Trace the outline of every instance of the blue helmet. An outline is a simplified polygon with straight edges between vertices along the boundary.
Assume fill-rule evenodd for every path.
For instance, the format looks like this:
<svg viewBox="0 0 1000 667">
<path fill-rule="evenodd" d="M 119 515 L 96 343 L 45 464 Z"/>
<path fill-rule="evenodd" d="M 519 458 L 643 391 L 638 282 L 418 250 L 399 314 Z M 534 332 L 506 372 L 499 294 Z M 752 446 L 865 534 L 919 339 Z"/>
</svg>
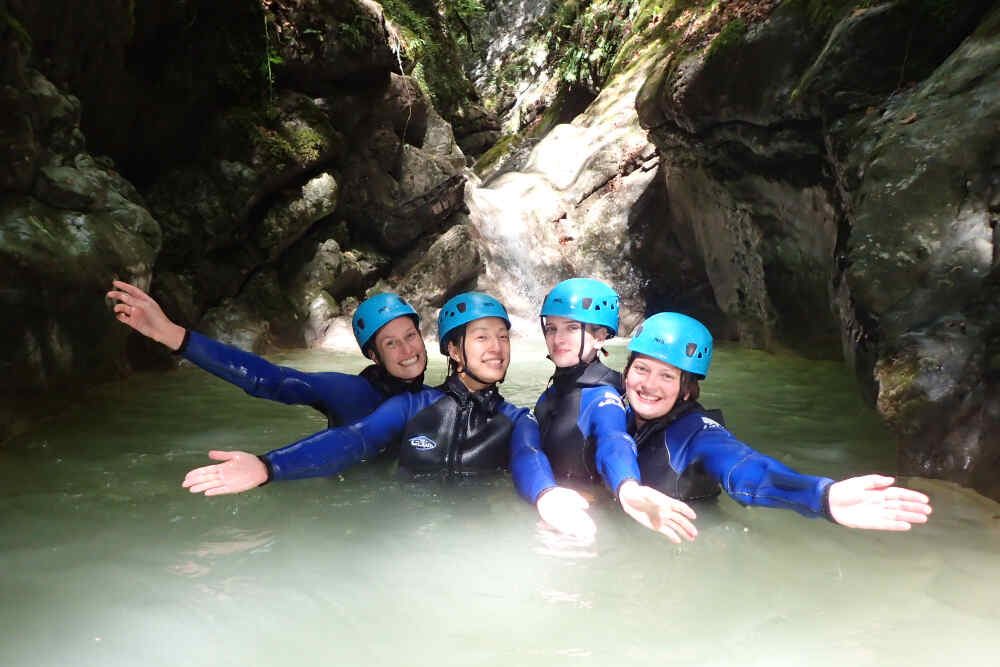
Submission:
<svg viewBox="0 0 1000 667">
<path fill-rule="evenodd" d="M 438 315 L 438 335 L 441 353 L 447 355 L 447 349 L 448 335 L 457 328 L 475 320 L 487 317 L 497 317 L 503 320 L 509 329 L 511 325 L 509 317 L 505 308 L 500 302 L 491 296 L 478 292 L 464 292 L 450 299 L 443 305 Z"/>
<path fill-rule="evenodd" d="M 419 314 L 402 297 L 393 293 L 379 293 L 367 299 L 358 306 L 352 318 L 352 326 L 355 337 L 363 353 L 367 346 L 379 329 L 392 320 L 401 316 L 410 316 L 414 321 L 415 325 L 419 325 Z"/>
<path fill-rule="evenodd" d="M 571 278 L 556 285 L 546 296 L 541 309 L 541 316 L 558 316 L 589 324 L 602 326 L 608 329 L 612 336 L 617 335 L 619 322 L 619 296 L 610 286 L 598 280 L 589 278 Z"/>
<path fill-rule="evenodd" d="M 697 375 L 702 378 L 706 377 L 711 362 L 713 346 L 713 339 L 708 329 L 699 321 L 683 314 L 672 312 L 662 312 L 649 317 L 636 329 L 628 346 L 629 352 L 642 354 L 674 366 L 684 371 Z"/>
</svg>

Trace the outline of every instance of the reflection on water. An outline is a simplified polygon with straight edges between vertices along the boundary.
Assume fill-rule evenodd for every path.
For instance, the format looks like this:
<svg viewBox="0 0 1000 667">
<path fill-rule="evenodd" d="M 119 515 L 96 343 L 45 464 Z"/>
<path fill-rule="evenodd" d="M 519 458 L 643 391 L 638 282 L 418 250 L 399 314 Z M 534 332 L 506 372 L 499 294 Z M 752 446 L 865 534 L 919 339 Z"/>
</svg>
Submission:
<svg viewBox="0 0 1000 667">
<path fill-rule="evenodd" d="M 255 665 L 342 664 L 489 665 L 616 664 L 667 665 L 936 665 L 943 661 L 991 661 L 1000 648 L 1000 505 L 954 485 L 923 480 L 906 480 L 931 495 L 936 509 L 930 523 L 907 534 L 862 533 L 781 511 L 742 508 L 727 498 L 698 506 L 697 542 L 675 546 L 629 521 L 612 503 L 597 501 L 592 511 L 599 530 L 597 542 L 584 546 L 540 527 L 534 510 L 516 497 L 507 478 L 458 485 L 397 483 L 389 463 L 360 466 L 336 478 L 274 484 L 245 495 L 209 499 L 190 495 L 178 486 L 186 469 L 207 463 L 206 450 L 232 448 L 262 452 L 322 428 L 325 420 L 313 410 L 258 401 L 193 368 L 100 388 L 75 410 L 0 450 L 1 665 Z M 703 393 L 707 405 L 724 407 L 730 428 L 755 446 L 804 471 L 837 477 L 892 468 L 892 442 L 855 395 L 853 383 L 840 366 L 745 351 L 721 350 Z M 544 386 L 550 370 L 538 345 L 522 344 L 503 392 L 513 403 L 530 404 Z M 306 369 L 360 369 L 365 362 L 352 356 L 302 352 L 282 359 Z"/>
</svg>

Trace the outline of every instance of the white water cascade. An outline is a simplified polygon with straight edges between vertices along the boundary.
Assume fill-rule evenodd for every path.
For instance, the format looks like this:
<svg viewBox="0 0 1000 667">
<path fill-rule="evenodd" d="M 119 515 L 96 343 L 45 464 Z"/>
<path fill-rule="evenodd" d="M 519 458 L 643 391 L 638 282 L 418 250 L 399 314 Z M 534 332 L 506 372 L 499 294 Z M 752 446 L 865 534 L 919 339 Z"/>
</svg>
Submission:
<svg viewBox="0 0 1000 667">
<path fill-rule="evenodd" d="M 649 74 L 651 59 L 637 58 L 635 64 L 612 79 L 587 109 L 570 123 L 557 126 L 534 147 L 522 171 L 508 172 L 483 185 L 472 179 L 465 192 L 472 225 L 477 229 L 486 270 L 478 286 L 501 297 L 515 315 L 535 320 L 544 293 L 557 281 L 576 275 L 603 279 L 616 287 L 623 299 L 623 328 L 628 328 L 642 316 L 641 281 L 629 261 L 630 241 L 628 232 L 633 207 L 657 176 L 658 156 L 644 129 L 639 126 L 634 97 Z"/>
</svg>

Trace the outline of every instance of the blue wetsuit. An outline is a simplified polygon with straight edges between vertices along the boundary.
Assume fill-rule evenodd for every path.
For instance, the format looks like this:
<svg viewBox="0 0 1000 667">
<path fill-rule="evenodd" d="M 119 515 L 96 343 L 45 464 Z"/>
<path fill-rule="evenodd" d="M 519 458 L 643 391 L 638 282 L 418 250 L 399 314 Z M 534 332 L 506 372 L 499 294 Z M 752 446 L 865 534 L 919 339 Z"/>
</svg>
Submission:
<svg viewBox="0 0 1000 667">
<path fill-rule="evenodd" d="M 425 389 L 421 377 L 410 382 L 405 382 L 388 374 L 382 366 L 373 364 L 357 375 L 334 372 L 303 372 L 292 368 L 275 365 L 260 357 L 189 330 L 181 347 L 177 353 L 212 374 L 243 389 L 249 395 L 289 404 L 298 404 L 311 406 L 327 416 L 330 427 L 352 423 L 368 415 L 391 396 Z"/>
<path fill-rule="evenodd" d="M 668 415 L 636 428 L 633 414 L 629 413 L 629 427 L 638 445 L 638 457 L 643 483 L 677 499 L 691 500 L 718 495 L 721 487 L 740 504 L 791 509 L 809 517 L 829 517 L 827 496 L 832 479 L 801 474 L 772 458 L 757 452 L 737 439 L 695 401 L 678 406 Z"/>
<path fill-rule="evenodd" d="M 556 370 L 552 384 L 540 397 L 534 410 L 540 427 L 542 451 L 533 450 L 521 442 L 512 452 L 511 468 L 516 489 L 527 500 L 534 504 L 543 492 L 556 485 L 556 479 L 596 481 L 599 476 L 616 495 L 623 482 L 640 479 L 635 443 L 627 432 L 626 412 L 621 397 L 621 375 L 596 361 Z"/>
<path fill-rule="evenodd" d="M 398 442 L 400 469 L 415 476 L 428 475 L 450 477 L 498 471 L 507 468 L 513 448 L 538 449 L 538 426 L 529 410 L 510 405 L 493 387 L 477 392 L 470 392 L 457 376 L 451 376 L 439 387 L 396 396 L 386 401 L 369 416 L 346 427 L 325 430 L 260 457 L 269 468 L 269 479 L 284 480 L 334 474 L 362 460 L 370 458 Z"/>
</svg>

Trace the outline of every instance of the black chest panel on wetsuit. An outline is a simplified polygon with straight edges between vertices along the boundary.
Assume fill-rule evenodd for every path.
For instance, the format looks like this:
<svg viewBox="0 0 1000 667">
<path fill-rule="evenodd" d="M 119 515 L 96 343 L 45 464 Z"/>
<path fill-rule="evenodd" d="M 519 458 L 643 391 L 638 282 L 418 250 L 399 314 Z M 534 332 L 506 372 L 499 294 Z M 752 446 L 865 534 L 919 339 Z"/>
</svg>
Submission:
<svg viewBox="0 0 1000 667">
<path fill-rule="evenodd" d="M 724 420 L 721 410 L 706 410 L 694 401 L 677 406 L 668 415 L 647 423 L 637 432 L 632 421 L 629 431 L 633 433 L 638 449 L 637 456 L 643 483 L 679 500 L 696 500 L 714 497 L 720 494 L 721 488 L 717 480 L 706 472 L 700 460 L 686 468 L 680 476 L 670 465 L 670 453 L 664 442 L 664 432 L 675 420 L 692 411 L 698 411 L 724 425 Z"/>
<path fill-rule="evenodd" d="M 446 395 L 413 417 L 406 426 L 399 453 L 400 468 L 411 474 L 419 475 L 434 473 L 448 476 L 497 471 L 507 468 L 509 463 L 510 437 L 513 427 L 511 420 L 498 410 L 503 400 L 495 388 L 479 392 L 470 392 L 457 376 L 451 376 L 438 389 Z"/>
<path fill-rule="evenodd" d="M 536 408 L 535 415 L 539 424 L 542 446 L 556 476 L 561 478 L 595 480 L 596 474 L 594 457 L 596 445 L 593 438 L 585 437 L 579 427 L 582 388 L 606 385 L 613 388 L 617 393 L 621 393 L 621 374 L 607 367 L 598 360 L 586 365 L 581 364 L 570 368 L 556 370 L 552 380 L 551 390 L 545 400 Z"/>
</svg>

